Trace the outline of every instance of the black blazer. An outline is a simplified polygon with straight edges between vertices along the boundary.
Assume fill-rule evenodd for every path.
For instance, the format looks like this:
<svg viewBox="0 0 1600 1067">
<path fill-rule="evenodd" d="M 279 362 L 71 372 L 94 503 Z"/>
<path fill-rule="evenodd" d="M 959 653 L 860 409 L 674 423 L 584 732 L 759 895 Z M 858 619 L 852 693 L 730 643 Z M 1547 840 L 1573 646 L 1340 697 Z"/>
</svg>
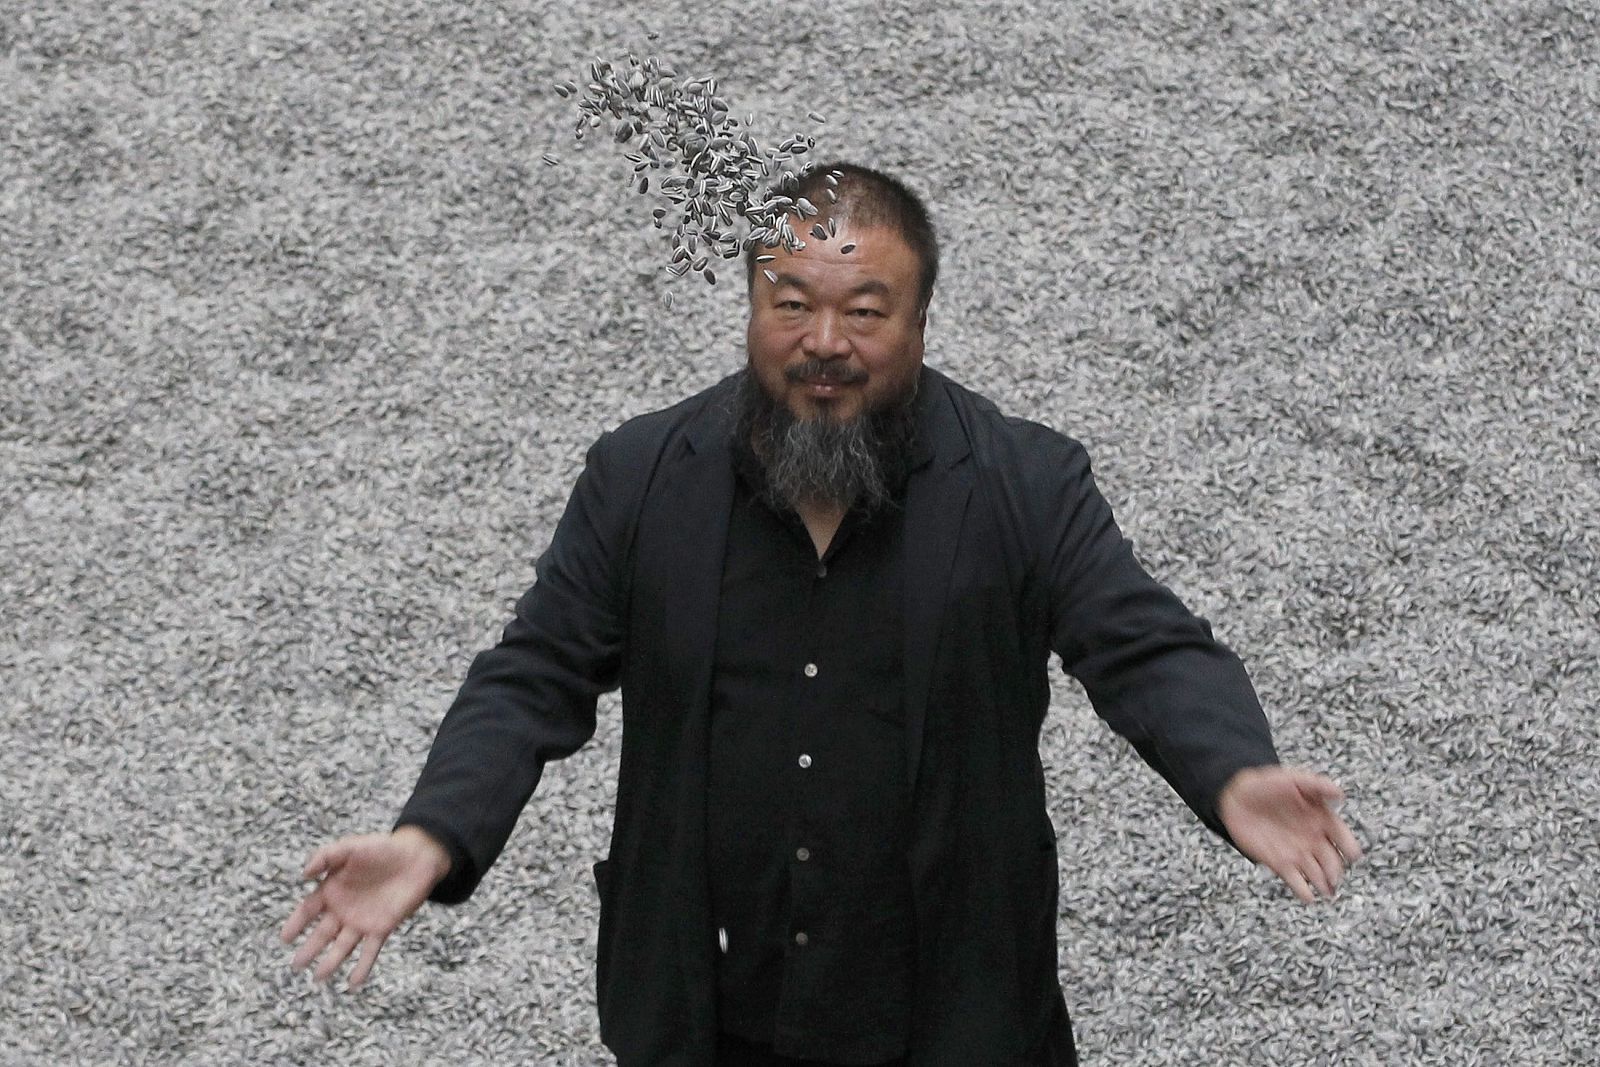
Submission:
<svg viewBox="0 0 1600 1067">
<path fill-rule="evenodd" d="M 917 918 L 918 976 L 911 1063 L 918 1067 L 1070 1063 L 1070 1039 L 1056 967 L 1057 859 L 1037 742 L 1049 701 L 1048 659 L 1055 651 L 1111 727 L 1127 738 L 1212 830 L 1224 834 L 1213 804 L 1235 770 L 1277 761 L 1267 724 L 1242 665 L 1178 599 L 1139 565 L 1094 483 L 1084 447 L 1047 427 L 1001 414 L 993 404 L 925 366 L 918 398 L 922 446 L 932 458 L 911 476 L 906 503 L 906 784 L 914 811 L 909 863 Z M 440 727 L 414 793 L 396 823 L 421 825 L 446 843 L 457 862 L 431 898 L 448 904 L 466 899 L 500 852 L 548 761 L 570 755 L 593 736 L 597 696 L 621 685 L 624 717 L 615 820 L 608 858 L 594 865 L 601 898 L 597 991 L 602 1039 L 624 1067 L 709 1067 L 715 1058 L 715 943 L 706 882 L 705 804 L 711 670 L 724 542 L 734 489 L 728 442 L 736 375 L 668 409 L 632 419 L 594 444 L 555 534 L 498 645 L 478 655 Z"/>
</svg>

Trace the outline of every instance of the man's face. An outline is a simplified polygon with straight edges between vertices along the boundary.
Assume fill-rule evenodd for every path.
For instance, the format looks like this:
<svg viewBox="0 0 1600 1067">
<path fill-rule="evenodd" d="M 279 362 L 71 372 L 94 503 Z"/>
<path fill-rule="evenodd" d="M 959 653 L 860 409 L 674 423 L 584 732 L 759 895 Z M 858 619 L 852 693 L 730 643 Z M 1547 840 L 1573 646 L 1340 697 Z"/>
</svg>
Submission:
<svg viewBox="0 0 1600 1067">
<path fill-rule="evenodd" d="M 792 254 L 781 246 L 766 251 L 776 259 L 756 265 L 746 337 L 750 369 L 766 392 L 800 420 L 826 417 L 840 422 L 906 397 L 913 387 L 923 361 L 923 323 L 918 306 L 919 263 L 914 252 L 897 231 L 885 227 L 857 228 L 841 215 L 837 236 L 823 242 L 805 231 L 805 248 Z M 765 275 L 763 268 L 778 276 L 775 284 Z M 847 254 L 840 249 L 852 242 L 856 247 Z"/>
</svg>

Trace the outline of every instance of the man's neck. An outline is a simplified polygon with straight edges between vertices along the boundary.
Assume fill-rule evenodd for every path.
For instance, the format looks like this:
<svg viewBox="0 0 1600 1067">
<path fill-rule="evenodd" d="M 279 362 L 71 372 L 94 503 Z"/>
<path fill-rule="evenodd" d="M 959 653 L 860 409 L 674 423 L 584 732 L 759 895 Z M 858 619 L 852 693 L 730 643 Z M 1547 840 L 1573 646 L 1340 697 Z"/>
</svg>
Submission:
<svg viewBox="0 0 1600 1067">
<path fill-rule="evenodd" d="M 831 503 L 825 504 L 807 501 L 797 504 L 796 509 L 810 534 L 819 559 L 824 556 L 846 513 L 847 507 Z"/>
</svg>

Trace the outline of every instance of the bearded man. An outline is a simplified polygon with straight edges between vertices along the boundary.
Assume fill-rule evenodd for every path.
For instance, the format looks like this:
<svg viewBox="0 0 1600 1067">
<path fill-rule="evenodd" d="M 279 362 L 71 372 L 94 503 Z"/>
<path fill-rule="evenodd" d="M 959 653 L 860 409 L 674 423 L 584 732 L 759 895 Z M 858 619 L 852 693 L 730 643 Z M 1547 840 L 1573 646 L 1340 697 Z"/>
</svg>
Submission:
<svg viewBox="0 0 1600 1067">
<path fill-rule="evenodd" d="M 390 833 L 348 837 L 316 849 L 303 872 L 317 882 L 283 928 L 286 943 L 321 919 L 292 962 L 325 980 L 360 946 L 350 985 L 364 982 L 386 937 L 424 901 L 465 901 L 503 848 L 547 761 L 571 755 L 594 735 L 597 696 L 621 686 L 624 727 L 610 854 L 593 868 L 600 897 L 597 995 L 602 1039 L 624 1067 L 749 1067 L 768 1064 L 1063 1065 L 1077 1062 L 1056 963 L 1057 857 L 1038 748 L 1054 652 L 1103 716 L 1222 839 L 1277 873 L 1304 902 L 1332 895 L 1360 846 L 1333 808 L 1341 793 L 1325 776 L 1280 766 L 1261 707 L 1239 659 L 1138 563 L 1093 480 L 1084 447 L 1057 431 L 1013 417 L 924 364 L 924 332 L 939 261 L 934 231 L 917 196 L 880 171 L 841 163 L 817 168 L 799 193 L 821 205 L 828 173 L 838 174 L 832 237 L 748 255 L 748 366 L 708 390 L 601 436 L 499 644 L 477 656 L 440 727 L 416 788 Z"/>
</svg>

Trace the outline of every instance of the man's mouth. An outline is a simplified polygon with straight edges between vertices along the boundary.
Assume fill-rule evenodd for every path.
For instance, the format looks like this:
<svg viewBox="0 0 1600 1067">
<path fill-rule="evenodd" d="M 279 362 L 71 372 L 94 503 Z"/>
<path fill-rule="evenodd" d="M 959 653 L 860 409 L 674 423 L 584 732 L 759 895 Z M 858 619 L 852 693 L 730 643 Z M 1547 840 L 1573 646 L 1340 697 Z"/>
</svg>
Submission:
<svg viewBox="0 0 1600 1067">
<path fill-rule="evenodd" d="M 785 376 L 792 383 L 807 387 L 830 390 L 842 387 L 861 384 L 867 377 L 865 372 L 848 366 L 825 364 L 801 364 L 787 370 Z"/>
</svg>

